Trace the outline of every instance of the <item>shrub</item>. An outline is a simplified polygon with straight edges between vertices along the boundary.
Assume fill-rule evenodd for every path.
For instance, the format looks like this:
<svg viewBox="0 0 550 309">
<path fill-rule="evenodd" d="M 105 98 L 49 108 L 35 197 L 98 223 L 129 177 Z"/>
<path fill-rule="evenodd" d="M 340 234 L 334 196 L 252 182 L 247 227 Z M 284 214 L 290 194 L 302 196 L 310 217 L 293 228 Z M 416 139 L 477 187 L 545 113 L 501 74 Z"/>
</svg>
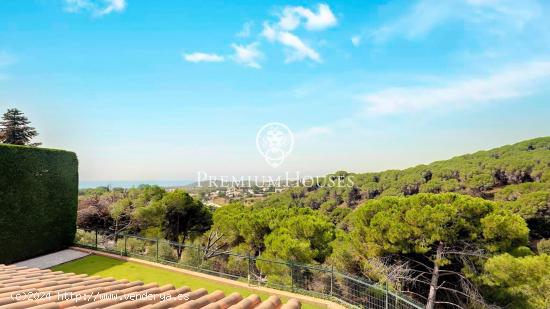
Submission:
<svg viewBox="0 0 550 309">
<path fill-rule="evenodd" d="M 201 255 L 196 247 L 188 247 L 183 250 L 182 255 L 179 262 L 185 265 L 187 265 L 197 267 L 203 263 Z"/>
<path fill-rule="evenodd" d="M 77 243 L 84 245 L 90 246 L 94 246 L 95 244 L 95 232 L 89 232 L 82 230 L 77 230 L 74 242 Z"/>
<path fill-rule="evenodd" d="M 237 255 L 228 255 L 227 258 L 226 271 L 233 274 L 237 274 L 244 275 L 248 273 L 249 269 L 249 260 L 245 257 L 251 254 L 251 253 L 246 244 L 242 244 L 230 250 Z"/>
<path fill-rule="evenodd" d="M 117 251 L 122 252 L 126 249 L 126 253 L 132 255 L 130 254 L 144 255 L 146 252 L 147 243 L 144 240 L 132 237 L 128 237 L 125 244 L 125 242 L 123 238 L 118 240 L 117 245 Z"/>
<path fill-rule="evenodd" d="M 159 240 L 158 247 L 158 256 L 159 260 L 162 260 L 175 262 L 179 259 L 177 259 L 177 255 L 175 251 L 169 243 L 164 241 Z M 158 244 L 154 243 L 147 247 L 147 252 L 150 257 L 156 258 L 157 254 L 157 245 Z"/>
<path fill-rule="evenodd" d="M 550 239 L 543 239 L 539 241 L 537 245 L 537 250 L 539 254 L 549 254 L 550 256 Z"/>
<path fill-rule="evenodd" d="M 510 253 L 512 256 L 517 257 L 524 257 L 533 255 L 533 253 L 530 248 L 529 248 L 525 246 L 520 246 L 518 247 L 513 249 Z"/>
<path fill-rule="evenodd" d="M 0 251 L 0 263 L 11 263 L 66 248 L 72 244 L 75 238 L 78 188 L 78 163 L 75 153 L 58 150 L 1 144 L 0 149 Z"/>
</svg>

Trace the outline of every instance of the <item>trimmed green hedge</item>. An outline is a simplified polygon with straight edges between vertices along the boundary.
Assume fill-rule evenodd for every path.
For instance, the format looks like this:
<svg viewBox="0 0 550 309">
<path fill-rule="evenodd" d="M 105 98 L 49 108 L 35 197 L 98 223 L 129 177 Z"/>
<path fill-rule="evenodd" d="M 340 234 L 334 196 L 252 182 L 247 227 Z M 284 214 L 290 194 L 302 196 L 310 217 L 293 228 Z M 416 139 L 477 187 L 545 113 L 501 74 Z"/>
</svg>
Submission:
<svg viewBox="0 0 550 309">
<path fill-rule="evenodd" d="M 75 153 L 59 150 L 0 144 L 0 263 L 7 264 L 48 253 L 65 248 L 72 244 L 76 230 L 76 218 L 78 191 L 78 161 Z"/>
</svg>

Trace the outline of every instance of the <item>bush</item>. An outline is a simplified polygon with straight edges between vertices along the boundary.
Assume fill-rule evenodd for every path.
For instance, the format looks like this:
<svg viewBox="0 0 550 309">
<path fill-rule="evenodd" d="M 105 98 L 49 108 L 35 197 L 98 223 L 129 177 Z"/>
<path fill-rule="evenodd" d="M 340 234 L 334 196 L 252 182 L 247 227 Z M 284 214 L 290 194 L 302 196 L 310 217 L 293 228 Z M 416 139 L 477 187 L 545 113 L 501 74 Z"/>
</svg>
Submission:
<svg viewBox="0 0 550 309">
<path fill-rule="evenodd" d="M 520 246 L 518 247 L 513 249 L 510 253 L 512 256 L 517 257 L 524 257 L 533 255 L 533 253 L 530 248 L 529 248 L 525 246 Z"/>
<path fill-rule="evenodd" d="M 72 244 L 75 238 L 78 188 L 78 164 L 76 154 L 71 152 L 49 149 L 1 144 L 0 149 L 0 251 L 0 263 L 8 264 L 66 248 Z"/>
<path fill-rule="evenodd" d="M 539 254 L 549 254 L 550 256 L 550 239 L 543 239 L 539 241 L 537 245 L 537 250 Z"/>
<path fill-rule="evenodd" d="M 237 255 L 228 255 L 227 258 L 226 271 L 233 274 L 237 274 L 243 276 L 247 274 L 249 270 L 249 260 L 245 257 L 251 255 L 251 253 L 246 244 L 242 244 L 230 250 Z"/>
<path fill-rule="evenodd" d="M 125 244 L 124 238 L 118 240 L 117 243 L 117 251 L 121 252 L 123 253 L 126 248 L 126 253 L 130 255 L 133 254 L 140 255 L 144 255 L 146 252 L 147 242 L 141 239 L 132 237 L 128 237 Z"/>
<path fill-rule="evenodd" d="M 84 245 L 91 246 L 95 246 L 95 241 L 96 239 L 95 232 L 89 232 L 82 230 L 77 230 L 76 233 L 74 242 L 77 243 Z"/>
<path fill-rule="evenodd" d="M 171 261 L 172 262 L 177 262 L 177 256 L 176 252 L 169 243 L 165 241 L 159 240 L 158 247 L 158 252 L 159 250 L 158 256 L 159 260 Z M 147 247 L 147 254 L 151 257 L 156 258 L 157 254 L 157 244 L 155 243 Z"/>
<path fill-rule="evenodd" d="M 179 262 L 185 265 L 187 265 L 191 266 L 198 267 L 203 263 L 200 253 L 199 253 L 197 248 L 193 247 L 186 247 L 183 251 L 180 259 Z M 192 244 L 195 245 L 197 244 Z"/>
</svg>

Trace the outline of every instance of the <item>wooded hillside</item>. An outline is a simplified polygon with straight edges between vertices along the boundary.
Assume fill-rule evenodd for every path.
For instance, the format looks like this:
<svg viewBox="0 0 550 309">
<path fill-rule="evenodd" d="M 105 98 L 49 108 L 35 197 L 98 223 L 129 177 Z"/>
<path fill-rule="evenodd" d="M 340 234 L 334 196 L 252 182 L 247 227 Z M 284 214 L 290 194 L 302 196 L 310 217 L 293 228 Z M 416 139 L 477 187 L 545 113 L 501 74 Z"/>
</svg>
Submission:
<svg viewBox="0 0 550 309">
<path fill-rule="evenodd" d="M 485 308 L 495 305 L 517 308 L 547 308 L 550 304 L 550 242 L 549 238 L 550 224 L 550 136 L 402 170 L 357 174 L 340 172 L 321 178 L 317 186 L 299 186 L 274 195 L 251 206 L 235 203 L 216 209 L 210 209 L 181 190 L 170 192 L 152 185 L 128 190 L 104 188 L 82 192 L 79 205 L 78 225 L 83 228 L 100 229 L 162 238 L 185 244 L 200 245 L 207 252 L 229 252 L 234 255 L 203 254 L 198 259 L 191 250 L 182 251 L 175 247 L 160 248 L 165 259 L 175 262 L 195 261 L 206 267 L 213 267 L 220 272 L 241 272 L 252 269 L 262 278 L 274 284 L 306 282 L 309 288 L 324 287 L 322 280 L 307 272 L 289 271 L 260 260 L 280 260 L 282 265 L 299 263 L 330 267 L 352 275 L 365 277 L 405 293 L 432 308 L 462 307 Z M 257 257 L 259 262 L 249 265 L 234 257 L 238 255 Z M 145 244 L 134 244 L 143 247 L 143 255 L 156 252 Z M 335 187 L 336 181 L 354 186 Z"/>
</svg>

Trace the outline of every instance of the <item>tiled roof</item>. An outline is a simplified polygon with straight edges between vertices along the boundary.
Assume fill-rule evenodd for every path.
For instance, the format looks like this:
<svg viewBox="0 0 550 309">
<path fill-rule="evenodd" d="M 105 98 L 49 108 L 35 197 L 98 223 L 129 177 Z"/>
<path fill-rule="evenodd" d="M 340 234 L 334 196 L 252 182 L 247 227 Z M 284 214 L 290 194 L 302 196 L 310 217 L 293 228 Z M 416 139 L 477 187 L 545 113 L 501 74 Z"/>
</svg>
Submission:
<svg viewBox="0 0 550 309">
<path fill-rule="evenodd" d="M 277 309 L 299 309 L 302 305 L 295 299 L 291 299 L 284 305 L 277 296 L 272 296 L 262 302 L 256 294 L 244 298 L 237 292 L 226 296 L 222 291 L 215 291 L 209 294 L 206 289 L 198 289 L 194 291 L 187 287 L 176 288 L 172 285 L 166 285 L 160 286 L 154 283 L 145 284 L 139 281 L 117 280 L 113 278 L 102 278 L 97 276 L 79 275 L 35 268 L 19 267 L 12 265 L 6 266 L 0 264 L 0 309 L 23 309 L 27 308 L 40 309 L 75 308 L 93 309 L 97 308 L 122 309 L 134 308 L 161 309 L 175 308 L 180 309 L 230 309 Z"/>
</svg>

